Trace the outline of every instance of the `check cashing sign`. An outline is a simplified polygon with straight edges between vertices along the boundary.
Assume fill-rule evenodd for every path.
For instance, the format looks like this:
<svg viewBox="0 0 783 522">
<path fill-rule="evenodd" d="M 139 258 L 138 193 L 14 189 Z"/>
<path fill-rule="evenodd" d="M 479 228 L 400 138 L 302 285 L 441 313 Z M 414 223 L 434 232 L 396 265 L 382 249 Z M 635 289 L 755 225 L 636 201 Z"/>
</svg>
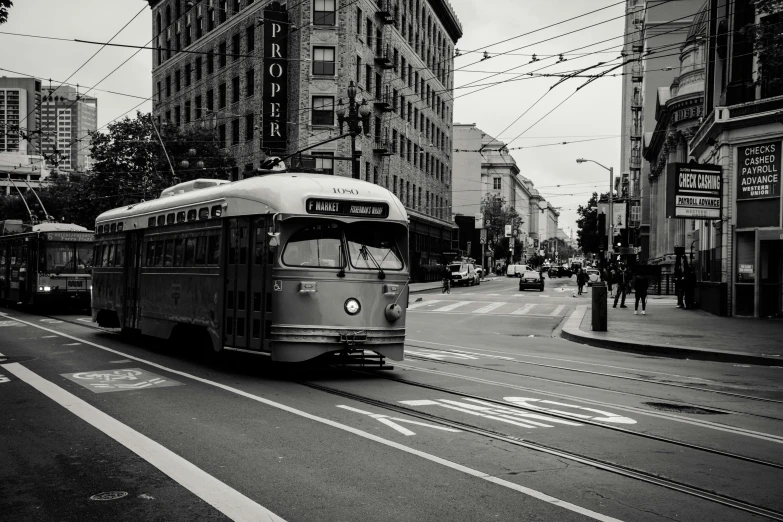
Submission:
<svg viewBox="0 0 783 522">
<path fill-rule="evenodd" d="M 701 164 L 676 163 L 667 165 L 667 217 L 672 218 L 705 219 L 721 219 L 722 187 L 722 170 L 720 166 Z"/>
<path fill-rule="evenodd" d="M 738 179 L 737 196 L 738 200 L 779 197 L 781 193 L 781 141 L 777 141 L 738 146 L 738 162 L 737 169 Z"/>
</svg>

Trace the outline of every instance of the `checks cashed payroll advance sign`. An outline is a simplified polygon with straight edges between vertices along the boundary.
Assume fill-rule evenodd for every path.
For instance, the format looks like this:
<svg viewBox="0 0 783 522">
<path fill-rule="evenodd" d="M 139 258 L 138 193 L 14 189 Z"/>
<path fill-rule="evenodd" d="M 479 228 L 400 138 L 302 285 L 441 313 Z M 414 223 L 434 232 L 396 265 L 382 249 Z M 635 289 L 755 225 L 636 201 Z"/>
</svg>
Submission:
<svg viewBox="0 0 783 522">
<path fill-rule="evenodd" d="M 672 218 L 707 219 L 721 219 L 722 183 L 721 167 L 713 165 L 676 163 L 667 165 L 667 217 Z"/>
<path fill-rule="evenodd" d="M 781 141 L 738 146 L 738 163 L 737 167 L 738 177 L 737 200 L 774 197 L 779 197 L 781 193 Z"/>
</svg>

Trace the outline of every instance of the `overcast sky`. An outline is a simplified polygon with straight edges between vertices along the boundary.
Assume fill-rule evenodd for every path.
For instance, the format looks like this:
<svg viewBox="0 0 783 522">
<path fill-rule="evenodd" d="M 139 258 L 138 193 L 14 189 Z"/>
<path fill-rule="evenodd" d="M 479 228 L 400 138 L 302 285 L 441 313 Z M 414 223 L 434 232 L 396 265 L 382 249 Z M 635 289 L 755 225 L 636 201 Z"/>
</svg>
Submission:
<svg viewBox="0 0 783 522">
<path fill-rule="evenodd" d="M 551 91 L 523 117 L 504 132 L 507 127 L 555 84 L 559 78 L 535 77 L 494 86 L 470 95 L 472 89 L 459 87 L 470 82 L 485 84 L 515 77 L 506 73 L 488 79 L 491 73 L 518 67 L 517 73 L 526 73 L 557 62 L 557 58 L 542 59 L 539 63 L 528 64 L 534 52 L 539 57 L 563 53 L 567 60 L 542 70 L 539 74 L 575 70 L 618 58 L 622 41 L 621 37 L 578 52 L 583 53 L 612 47 L 611 51 L 580 58 L 571 50 L 623 34 L 622 17 L 572 34 L 566 33 L 624 15 L 622 4 L 497 45 L 490 45 L 618 2 L 610 0 L 450 0 L 463 26 L 464 37 L 456 44 L 461 51 L 475 51 L 455 59 L 456 78 L 454 122 L 475 123 L 482 131 L 509 142 L 522 133 L 509 147 L 522 147 L 610 136 L 600 140 L 511 151 L 523 175 L 531 179 L 551 204 L 561 208 L 560 228 L 576 230 L 576 206 L 587 201 L 592 190 L 607 190 L 608 173 L 594 164 L 575 164 L 576 157 L 586 157 L 615 168 L 619 174 L 621 86 L 620 77 L 607 77 L 591 83 L 526 132 L 522 132 L 575 91 L 586 79 L 570 79 Z M 101 82 L 91 94 L 98 98 L 98 126 L 104 126 L 151 96 L 151 51 L 142 51 L 131 58 L 136 50 L 112 47 L 104 49 L 75 73 L 101 46 L 65 41 L 56 41 L 0 34 L 0 74 L 7 76 L 36 76 L 57 85 L 71 76 L 69 83 L 91 86 Z M 0 27 L 0 33 L 8 32 L 105 42 L 141 11 L 113 42 L 146 46 L 151 38 L 151 13 L 145 0 L 15 0 L 8 22 Z M 503 52 L 513 53 L 479 62 L 485 49 L 491 55 Z M 128 58 L 128 62 L 103 81 L 104 77 Z M 141 110 L 150 111 L 150 102 L 141 105 Z M 454 205 L 459 205 L 460 195 L 454 194 Z M 561 35 L 565 35 L 544 43 L 536 42 Z"/>
</svg>

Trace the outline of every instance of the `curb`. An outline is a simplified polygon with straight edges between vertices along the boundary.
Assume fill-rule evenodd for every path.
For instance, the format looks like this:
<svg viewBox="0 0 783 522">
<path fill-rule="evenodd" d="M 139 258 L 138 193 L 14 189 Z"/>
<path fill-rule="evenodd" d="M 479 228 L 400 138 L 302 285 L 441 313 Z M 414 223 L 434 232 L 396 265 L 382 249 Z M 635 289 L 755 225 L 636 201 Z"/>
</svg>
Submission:
<svg viewBox="0 0 783 522">
<path fill-rule="evenodd" d="M 588 309 L 588 305 L 578 305 L 568 318 L 560 334 L 561 338 L 573 342 L 611 350 L 635 353 L 653 356 L 665 356 L 678 359 L 687 359 L 768 366 L 783 366 L 783 358 L 772 357 L 741 352 L 721 351 L 714 351 L 675 345 L 645 344 L 622 341 L 601 336 L 605 332 L 594 333 L 581 330 L 580 326 Z"/>
</svg>

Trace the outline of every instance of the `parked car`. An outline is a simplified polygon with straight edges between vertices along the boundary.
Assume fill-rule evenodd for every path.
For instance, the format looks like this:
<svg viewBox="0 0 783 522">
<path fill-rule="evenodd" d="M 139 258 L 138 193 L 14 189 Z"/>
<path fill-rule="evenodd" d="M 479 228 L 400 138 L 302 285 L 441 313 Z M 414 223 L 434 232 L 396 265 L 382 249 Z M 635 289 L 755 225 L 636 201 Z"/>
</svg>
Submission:
<svg viewBox="0 0 783 522">
<path fill-rule="evenodd" d="M 514 265 L 508 265 L 507 272 L 507 277 L 520 277 L 525 271 L 529 271 L 531 269 L 526 265 L 516 264 Z"/>
<path fill-rule="evenodd" d="M 479 278 L 479 282 L 484 276 L 484 271 L 482 266 L 477 264 L 474 264 L 474 269 L 477 273 Z"/>
<path fill-rule="evenodd" d="M 519 289 L 520 291 L 524 290 L 528 288 L 537 289 L 543 293 L 544 287 L 544 279 L 542 274 L 538 272 L 529 270 L 521 274 L 519 284 Z"/>
<path fill-rule="evenodd" d="M 589 287 L 601 282 L 600 271 L 597 269 L 591 269 L 593 268 L 585 270 L 588 277 L 587 285 Z"/>
<path fill-rule="evenodd" d="M 452 285 L 459 285 L 472 286 L 481 283 L 474 268 L 473 264 L 467 263 L 457 263 L 449 265 L 449 269 L 451 276 Z"/>
</svg>

